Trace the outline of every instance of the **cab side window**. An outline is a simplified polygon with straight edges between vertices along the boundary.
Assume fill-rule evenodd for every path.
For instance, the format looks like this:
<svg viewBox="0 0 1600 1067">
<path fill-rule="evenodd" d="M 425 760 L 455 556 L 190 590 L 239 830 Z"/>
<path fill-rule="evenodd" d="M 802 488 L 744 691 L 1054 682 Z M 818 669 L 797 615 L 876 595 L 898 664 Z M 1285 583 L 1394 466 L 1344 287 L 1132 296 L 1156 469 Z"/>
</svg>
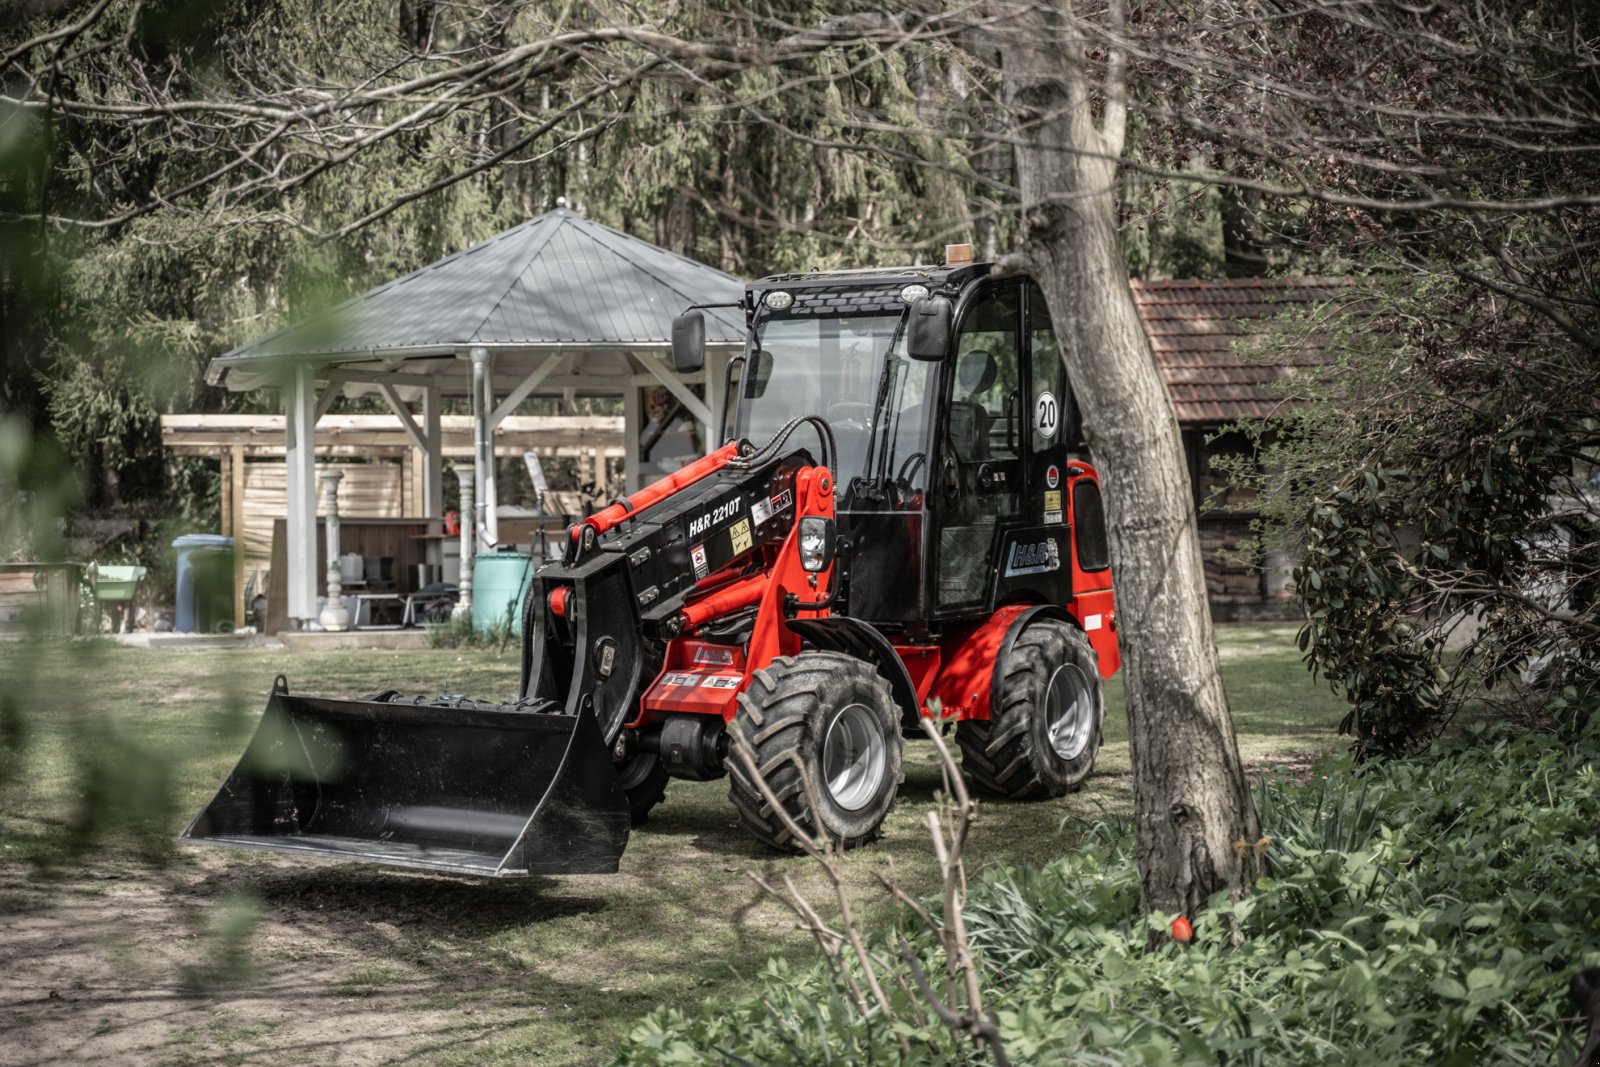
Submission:
<svg viewBox="0 0 1600 1067">
<path fill-rule="evenodd" d="M 1080 447 L 1081 421 L 1065 372 L 1057 336 L 1044 296 L 1037 283 L 1030 282 L 1028 287 L 1027 310 L 1032 385 L 1030 403 L 1025 417 L 1030 421 L 1033 448 L 1036 452 L 1060 443 L 1072 450 Z"/>
<path fill-rule="evenodd" d="M 1010 288 L 991 293 L 973 306 L 964 319 L 959 337 L 952 384 L 950 442 L 961 462 L 1013 459 L 1019 454 L 1018 417 L 1019 362 L 1017 349 L 1018 291 Z"/>
</svg>

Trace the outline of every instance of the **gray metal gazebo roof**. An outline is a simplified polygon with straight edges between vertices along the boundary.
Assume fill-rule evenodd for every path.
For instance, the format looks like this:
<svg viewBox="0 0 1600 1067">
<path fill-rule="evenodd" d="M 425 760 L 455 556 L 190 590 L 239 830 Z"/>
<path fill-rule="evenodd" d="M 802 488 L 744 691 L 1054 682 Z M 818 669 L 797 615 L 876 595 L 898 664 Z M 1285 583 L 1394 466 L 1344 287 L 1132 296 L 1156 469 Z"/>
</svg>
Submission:
<svg viewBox="0 0 1600 1067">
<path fill-rule="evenodd" d="M 443 514 L 441 396 L 471 396 L 474 415 L 474 473 L 479 492 L 473 522 L 464 525 L 463 561 L 470 559 L 469 544 L 498 544 L 494 429 L 534 393 L 622 397 L 626 422 L 625 465 L 628 492 L 641 484 L 642 390 L 664 387 L 713 439 L 724 404 L 720 359 L 689 376 L 677 374 L 666 358 L 672 319 L 690 304 L 733 304 L 743 297 L 743 282 L 729 275 L 560 208 L 211 361 L 206 381 L 238 392 L 273 386 L 281 391 L 285 412 L 287 590 L 289 615 L 307 625 L 317 617 L 314 426 L 338 396 L 382 395 L 423 456 L 423 509 L 429 517 Z M 706 311 L 707 345 L 722 350 L 743 344 L 743 314 L 724 307 Z"/>
<path fill-rule="evenodd" d="M 741 298 L 744 284 L 735 277 L 559 207 L 471 247 L 347 301 L 323 314 L 216 357 L 207 371 L 207 382 L 240 391 L 277 383 L 283 363 L 304 360 L 327 366 L 372 363 L 376 372 L 403 370 L 407 375 L 430 374 L 456 378 L 462 370 L 456 358 L 474 346 L 496 350 L 498 368 L 512 369 L 498 357 L 562 349 L 598 354 L 667 348 L 672 318 L 692 303 L 733 303 Z M 739 345 L 744 333 L 742 315 L 732 308 L 706 312 L 708 344 Z M 569 369 L 604 380 L 626 370 L 583 356 Z"/>
</svg>

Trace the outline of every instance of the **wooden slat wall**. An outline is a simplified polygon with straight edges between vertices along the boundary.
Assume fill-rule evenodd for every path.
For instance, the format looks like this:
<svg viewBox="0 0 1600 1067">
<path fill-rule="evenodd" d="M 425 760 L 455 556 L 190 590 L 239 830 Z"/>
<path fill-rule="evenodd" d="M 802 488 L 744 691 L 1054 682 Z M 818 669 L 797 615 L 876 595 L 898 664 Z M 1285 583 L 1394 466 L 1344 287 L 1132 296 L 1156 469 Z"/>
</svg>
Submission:
<svg viewBox="0 0 1600 1067">
<path fill-rule="evenodd" d="M 417 518 L 385 519 L 358 518 L 341 514 L 340 553 L 356 553 L 365 556 L 388 556 L 394 559 L 394 581 L 386 585 L 376 584 L 365 587 L 365 591 L 407 593 L 417 591 L 413 566 L 424 561 L 429 520 Z M 285 584 L 274 580 L 269 584 L 266 627 L 265 633 L 274 634 L 290 629 Z M 275 574 L 286 574 L 286 521 L 280 515 L 268 525 L 275 540 L 270 561 Z M 315 568 L 318 596 L 325 596 L 327 559 L 325 522 L 316 523 L 316 545 Z"/>
<path fill-rule="evenodd" d="M 244 463 L 244 515 L 246 554 L 252 569 L 267 565 L 271 552 L 274 521 L 283 519 L 286 514 L 286 468 L 283 462 L 261 461 Z M 398 518 L 404 514 L 403 469 L 399 462 L 334 465 L 345 475 L 339 485 L 338 498 L 341 518 Z M 320 479 L 317 497 L 317 515 L 322 516 Z M 317 464 L 318 477 L 330 464 Z"/>
</svg>

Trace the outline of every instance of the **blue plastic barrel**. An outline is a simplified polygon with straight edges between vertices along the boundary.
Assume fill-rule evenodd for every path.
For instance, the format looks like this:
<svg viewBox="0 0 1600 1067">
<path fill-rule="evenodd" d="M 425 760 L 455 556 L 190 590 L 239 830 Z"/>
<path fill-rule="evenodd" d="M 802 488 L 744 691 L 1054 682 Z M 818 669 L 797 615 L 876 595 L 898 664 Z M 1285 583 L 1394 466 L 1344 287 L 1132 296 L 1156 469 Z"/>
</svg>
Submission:
<svg viewBox="0 0 1600 1067">
<path fill-rule="evenodd" d="M 522 602 L 531 584 L 535 568 L 533 557 L 525 552 L 497 551 L 477 555 L 474 559 L 471 618 L 474 631 L 480 634 L 491 634 L 509 619 L 514 634 L 520 636 L 522 632 Z"/>
<path fill-rule="evenodd" d="M 180 632 L 206 632 L 231 631 L 234 623 L 234 538 L 225 536 L 208 534 L 192 534 L 179 537 L 171 544 L 176 551 L 176 616 L 174 630 Z"/>
</svg>

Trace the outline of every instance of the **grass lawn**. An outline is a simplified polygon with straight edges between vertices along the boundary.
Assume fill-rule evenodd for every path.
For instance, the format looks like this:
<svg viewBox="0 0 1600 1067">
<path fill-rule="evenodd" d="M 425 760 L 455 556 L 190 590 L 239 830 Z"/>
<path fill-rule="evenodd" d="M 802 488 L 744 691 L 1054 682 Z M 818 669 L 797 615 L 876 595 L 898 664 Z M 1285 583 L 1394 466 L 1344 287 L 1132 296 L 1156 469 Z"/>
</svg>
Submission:
<svg viewBox="0 0 1600 1067">
<path fill-rule="evenodd" d="M 634 1020 L 660 1002 L 687 1005 L 741 991 L 771 956 L 808 957 L 811 950 L 784 909 L 763 897 L 744 875 L 791 876 L 821 901 L 823 880 L 806 862 L 768 853 L 737 829 L 724 782 L 674 782 L 648 825 L 633 835 L 619 875 L 492 883 L 164 844 L 210 796 L 242 750 L 275 674 L 286 673 L 294 692 L 342 696 L 384 688 L 503 697 L 516 686 L 515 652 L 287 652 L 262 649 L 134 649 L 94 642 L 68 645 L 0 644 L 0 739 L 21 731 L 22 756 L 0 755 L 0 1065 L 89 1058 L 156 1063 L 375 1063 L 401 1058 L 439 1064 L 605 1062 Z M 1222 629 L 1223 669 L 1247 763 L 1298 761 L 1338 744 L 1333 731 L 1344 707 L 1300 667 L 1290 626 Z M 1081 821 L 1129 809 L 1127 734 L 1120 683 L 1112 681 L 1106 745 L 1088 789 L 1064 799 L 1036 804 L 984 803 L 969 851 L 973 864 L 1037 861 L 1072 847 Z M 934 886 L 923 819 L 940 784 L 932 748 L 913 742 L 906 751 L 906 783 L 880 843 L 847 856 L 842 864 L 868 919 L 886 914 L 873 876 L 892 861 L 903 885 Z M 112 826 L 85 827 L 85 791 L 118 798 Z M 96 842 L 79 856 L 63 855 L 61 844 L 75 832 Z"/>
</svg>

